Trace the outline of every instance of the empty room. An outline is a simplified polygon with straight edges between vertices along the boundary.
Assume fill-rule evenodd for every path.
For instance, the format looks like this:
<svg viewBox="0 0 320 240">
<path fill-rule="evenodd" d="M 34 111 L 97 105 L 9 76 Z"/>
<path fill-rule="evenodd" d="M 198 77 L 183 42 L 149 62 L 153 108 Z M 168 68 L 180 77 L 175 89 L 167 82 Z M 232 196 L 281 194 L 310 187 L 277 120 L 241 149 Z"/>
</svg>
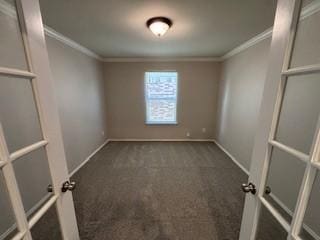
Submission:
<svg viewBox="0 0 320 240">
<path fill-rule="evenodd" d="M 320 0 L 90 0 L 0 0 L 0 240 L 320 240 Z"/>
</svg>

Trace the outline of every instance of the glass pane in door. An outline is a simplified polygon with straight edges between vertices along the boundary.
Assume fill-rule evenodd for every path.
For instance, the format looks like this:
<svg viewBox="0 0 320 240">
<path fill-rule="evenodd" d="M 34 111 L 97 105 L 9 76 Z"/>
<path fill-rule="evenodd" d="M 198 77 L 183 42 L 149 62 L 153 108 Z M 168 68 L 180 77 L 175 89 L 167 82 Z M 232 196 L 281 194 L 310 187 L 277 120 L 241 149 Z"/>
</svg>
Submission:
<svg viewBox="0 0 320 240">
<path fill-rule="evenodd" d="M 292 219 L 292 215 L 295 208 L 300 188 L 304 174 L 306 165 L 305 163 L 289 154 L 279 149 L 274 147 L 272 151 L 271 160 L 266 186 L 268 186 L 271 190 L 270 194 L 265 193 L 264 197 L 282 216 L 289 224 Z"/>
<path fill-rule="evenodd" d="M 31 81 L 28 79 L 17 78 L 2 76 L 0 76 L 0 119 L 4 132 L 8 148 L 11 153 L 22 148 L 35 143 L 43 139 L 39 119 L 35 101 Z"/>
<path fill-rule="evenodd" d="M 40 148 L 14 161 L 13 165 L 19 188 L 24 207 L 27 213 L 28 218 L 49 198 L 52 193 L 48 193 L 47 188 L 51 181 L 48 163 L 47 157 L 46 153 L 45 148 Z"/>
<path fill-rule="evenodd" d="M 304 240 L 319 240 L 320 238 L 320 185 L 320 173 L 318 172 L 312 189 L 311 194 L 306 211 L 304 219 L 303 227 L 300 233 L 300 237 Z"/>
<path fill-rule="evenodd" d="M 298 67 L 315 64 L 320 64 L 320 33 L 319 29 L 320 15 L 320 10 L 301 20 L 298 24 L 296 35 L 295 42 L 292 54 L 291 63 L 291 68 Z M 314 1 L 304 1 L 303 6 L 306 8 L 311 5 L 319 4 L 318 0 Z"/>
<path fill-rule="evenodd" d="M 319 1 L 317 0 L 302 0 L 302 10 L 305 6 L 306 8 L 308 5 L 311 6 L 309 4 L 316 2 L 314 1 Z"/>
<path fill-rule="evenodd" d="M 262 206 L 261 209 L 258 225 L 256 240 L 286 240 L 287 238 L 287 234 L 286 230 L 282 228 L 282 227 L 278 222 L 264 206 Z"/>
<path fill-rule="evenodd" d="M 284 144 L 309 155 L 320 112 L 319 102 L 320 104 L 320 73 L 316 74 L 313 74 L 294 76 L 288 78 L 285 90 L 276 136 L 276 140 Z"/>
<path fill-rule="evenodd" d="M 3 67 L 14 68 L 22 70 L 27 70 L 28 68 L 22 39 L 21 32 L 17 17 L 16 9 L 12 1 L 8 1 L 0 0 L 0 31 L 1 35 L 0 40 L 0 66 Z"/>
<path fill-rule="evenodd" d="M 60 228 L 56 209 L 55 205 L 53 205 L 40 219 L 31 229 L 31 233 L 33 240 L 63 240 Z"/>
<path fill-rule="evenodd" d="M 0 217 L 0 239 L 11 239 L 17 232 L 17 228 L 15 223 L 15 219 L 14 215 L 7 191 L 7 189 L 2 171 L 0 169 L 0 208 L 1 212 Z"/>
</svg>

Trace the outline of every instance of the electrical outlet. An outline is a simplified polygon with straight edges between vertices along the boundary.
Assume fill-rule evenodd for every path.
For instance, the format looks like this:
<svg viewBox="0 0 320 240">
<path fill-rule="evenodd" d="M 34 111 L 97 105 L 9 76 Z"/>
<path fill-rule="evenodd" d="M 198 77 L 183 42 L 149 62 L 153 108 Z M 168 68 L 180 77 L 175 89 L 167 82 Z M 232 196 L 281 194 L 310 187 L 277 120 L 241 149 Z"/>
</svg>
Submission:
<svg viewBox="0 0 320 240">
<path fill-rule="evenodd" d="M 188 137 L 190 137 L 190 132 L 187 132 L 186 135 Z"/>
<path fill-rule="evenodd" d="M 202 128 L 202 132 L 205 133 L 206 132 L 206 128 Z"/>
<path fill-rule="evenodd" d="M 103 137 L 105 134 L 105 132 L 103 131 L 101 133 Z"/>
</svg>

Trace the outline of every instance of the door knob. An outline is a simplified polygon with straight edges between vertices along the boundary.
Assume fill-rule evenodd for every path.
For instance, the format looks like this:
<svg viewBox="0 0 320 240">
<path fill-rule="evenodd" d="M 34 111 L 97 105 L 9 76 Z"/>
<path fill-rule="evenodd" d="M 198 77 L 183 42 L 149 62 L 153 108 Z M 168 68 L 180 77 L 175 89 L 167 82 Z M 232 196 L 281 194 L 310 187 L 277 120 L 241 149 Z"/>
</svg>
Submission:
<svg viewBox="0 0 320 240">
<path fill-rule="evenodd" d="M 268 195 L 272 194 L 271 193 L 271 188 L 268 186 L 266 186 L 265 190 L 265 194 Z"/>
<path fill-rule="evenodd" d="M 53 192 L 53 187 L 50 183 L 47 187 L 47 191 L 49 192 Z"/>
<path fill-rule="evenodd" d="M 249 192 L 254 195 L 256 194 L 256 188 L 254 184 L 250 182 L 251 183 L 245 184 L 246 183 L 242 184 L 242 191 L 246 193 L 250 193 Z"/>
<path fill-rule="evenodd" d="M 67 181 L 63 183 L 61 190 L 63 192 L 69 191 L 73 191 L 74 190 L 76 186 L 76 182 L 72 181 L 68 182 L 70 181 Z"/>
</svg>

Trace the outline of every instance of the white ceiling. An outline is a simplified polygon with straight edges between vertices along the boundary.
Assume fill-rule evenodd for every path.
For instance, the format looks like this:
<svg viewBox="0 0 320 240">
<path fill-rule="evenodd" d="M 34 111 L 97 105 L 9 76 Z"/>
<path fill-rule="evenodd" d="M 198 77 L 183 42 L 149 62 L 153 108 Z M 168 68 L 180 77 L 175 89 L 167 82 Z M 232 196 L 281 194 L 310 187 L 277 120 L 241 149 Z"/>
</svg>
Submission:
<svg viewBox="0 0 320 240">
<path fill-rule="evenodd" d="M 272 26 L 276 5 L 276 0 L 40 0 L 41 7 L 44 23 L 48 26 L 104 57 L 219 57 L 251 38 Z M 148 19 L 155 16 L 164 16 L 173 19 L 173 26 L 163 38 L 157 38 L 146 28 L 145 23 Z"/>
</svg>

